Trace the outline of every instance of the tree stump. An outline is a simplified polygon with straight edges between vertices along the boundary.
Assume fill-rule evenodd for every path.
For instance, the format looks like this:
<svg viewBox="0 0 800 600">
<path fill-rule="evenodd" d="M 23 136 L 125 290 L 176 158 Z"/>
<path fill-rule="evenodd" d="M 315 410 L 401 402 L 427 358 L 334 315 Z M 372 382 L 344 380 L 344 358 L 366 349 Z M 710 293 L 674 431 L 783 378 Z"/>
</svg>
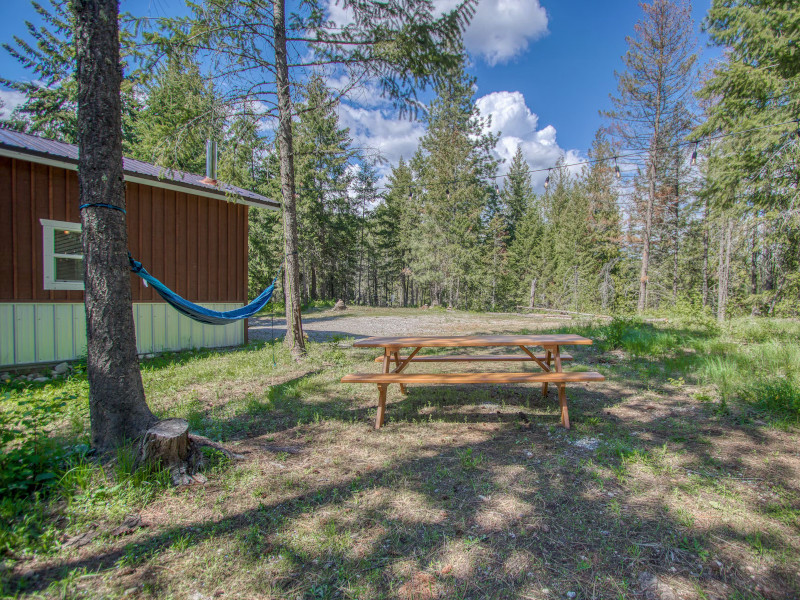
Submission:
<svg viewBox="0 0 800 600">
<path fill-rule="evenodd" d="M 338 311 L 343 311 L 347 308 L 343 300 L 339 299 L 336 303 L 333 308 L 333 310 Z"/>
<path fill-rule="evenodd" d="M 146 432 L 141 442 L 138 460 L 140 464 L 158 465 L 169 470 L 172 483 L 177 486 L 195 483 L 205 483 L 205 477 L 196 471 L 202 466 L 202 455 L 197 444 L 190 438 L 188 431 L 188 421 L 176 418 L 158 422 Z"/>
</svg>

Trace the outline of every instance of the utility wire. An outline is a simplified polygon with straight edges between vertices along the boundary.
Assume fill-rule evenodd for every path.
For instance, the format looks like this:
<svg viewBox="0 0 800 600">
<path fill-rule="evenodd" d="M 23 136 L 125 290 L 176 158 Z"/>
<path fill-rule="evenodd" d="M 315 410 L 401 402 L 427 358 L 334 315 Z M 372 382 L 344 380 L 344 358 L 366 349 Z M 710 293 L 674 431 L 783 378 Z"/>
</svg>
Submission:
<svg viewBox="0 0 800 600">
<path fill-rule="evenodd" d="M 650 149 L 609 156 L 601 158 L 589 159 L 561 165 L 557 168 L 570 168 L 614 160 L 638 157 L 646 155 L 655 150 L 666 150 L 695 145 L 692 159 L 696 158 L 697 149 L 701 144 L 725 138 L 743 135 L 761 130 L 793 124 L 800 126 L 800 118 L 788 121 L 760 126 L 738 131 L 706 136 L 702 138 L 683 141 Z M 423 187 L 430 188 L 445 187 L 454 186 L 467 180 L 452 179 L 429 184 Z M 344 186 L 315 187 L 315 191 L 333 191 L 346 192 L 351 188 Z M 525 170 L 525 173 L 529 175 L 536 173 L 549 172 L 558 167 L 554 165 L 553 167 L 545 167 Z M 501 175 L 493 175 L 485 178 L 496 182 L 508 178 L 510 174 L 506 173 Z M 383 186 L 372 189 L 376 195 L 388 191 L 390 187 Z M 786 136 L 794 133 L 800 137 L 800 128 L 794 132 L 786 132 Z M 418 186 L 418 184 L 411 183 L 412 190 Z M 626 170 L 622 173 L 630 173 L 632 170 Z M 304 189 L 298 186 L 298 190 Z"/>
</svg>

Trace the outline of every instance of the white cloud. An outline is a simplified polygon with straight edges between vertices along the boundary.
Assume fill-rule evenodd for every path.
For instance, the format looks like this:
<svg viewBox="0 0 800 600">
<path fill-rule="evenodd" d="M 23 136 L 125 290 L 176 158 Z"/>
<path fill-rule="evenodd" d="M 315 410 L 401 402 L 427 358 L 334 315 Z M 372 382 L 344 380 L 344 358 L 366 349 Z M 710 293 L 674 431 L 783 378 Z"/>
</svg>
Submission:
<svg viewBox="0 0 800 600">
<path fill-rule="evenodd" d="M 485 131 L 500 135 L 494 150 L 496 157 L 504 160 L 499 169 L 501 175 L 507 172 L 517 148 L 521 148 L 524 157 L 531 170 L 543 170 L 531 174 L 532 183 L 540 191 L 547 174 L 546 169 L 554 167 L 560 157 L 568 164 L 580 161 L 581 157 L 577 150 L 563 150 L 557 143 L 556 129 L 550 124 L 539 129 L 539 117 L 527 107 L 524 96 L 519 92 L 502 91 L 488 94 L 475 101 L 483 117 L 492 117 Z M 388 108 L 357 107 L 343 102 L 339 109 L 340 125 L 349 128 L 355 146 L 361 149 L 367 157 L 380 156 L 385 162 L 377 166 L 383 185 L 392 166 L 396 165 L 401 156 L 408 161 L 416 151 L 420 140 L 426 131 L 423 122 L 397 118 L 396 113 Z M 570 171 L 577 173 L 581 167 L 572 167 Z"/>
<path fill-rule="evenodd" d="M 548 34 L 548 19 L 546 11 L 540 4 L 540 0 L 480 0 L 473 19 L 464 33 L 464 42 L 468 51 L 482 58 L 491 66 L 509 61 L 527 50 L 529 43 Z M 443 10 L 455 8 L 456 3 L 451 0 L 441 0 L 435 4 Z"/>
<path fill-rule="evenodd" d="M 390 110 L 365 108 L 343 103 L 339 109 L 340 125 L 349 128 L 355 146 L 362 149 L 367 157 L 379 156 L 394 166 L 402 156 L 408 161 L 416 150 L 419 140 L 424 133 L 424 125 L 419 121 L 396 118 L 396 113 Z M 378 164 L 378 171 L 384 175 L 388 168 Z"/>
<path fill-rule="evenodd" d="M 499 170 L 502 175 L 507 172 L 517 148 L 521 148 L 523 156 L 531 170 L 552 168 L 562 156 L 567 164 L 580 161 L 580 154 L 574 150 L 566 151 L 559 147 L 556 138 L 556 129 L 550 124 L 538 130 L 539 117 L 527 107 L 523 93 L 502 91 L 486 95 L 476 100 L 476 104 L 482 116 L 492 118 L 485 131 L 501 135 L 495 148 L 495 155 L 504 161 Z M 530 174 L 536 188 L 541 187 L 547 175 L 546 170 Z M 570 170 L 576 171 L 578 167 Z"/>
<path fill-rule="evenodd" d="M 546 11 L 540 4 L 540 0 L 480 0 L 472 20 L 464 33 L 464 42 L 467 50 L 474 55 L 479 56 L 491 66 L 509 61 L 527 50 L 529 43 L 547 34 L 548 19 Z M 328 9 L 329 19 L 340 26 L 352 22 L 352 13 L 334 0 L 329 0 Z M 457 6 L 459 0 L 434 0 L 434 6 L 441 12 L 451 10 Z"/>
<path fill-rule="evenodd" d="M 6 120 L 10 118 L 11 114 L 15 108 L 24 103 L 26 96 L 21 92 L 14 90 L 0 90 L 0 100 L 3 104 L 3 106 L 0 110 L 0 120 Z"/>
</svg>

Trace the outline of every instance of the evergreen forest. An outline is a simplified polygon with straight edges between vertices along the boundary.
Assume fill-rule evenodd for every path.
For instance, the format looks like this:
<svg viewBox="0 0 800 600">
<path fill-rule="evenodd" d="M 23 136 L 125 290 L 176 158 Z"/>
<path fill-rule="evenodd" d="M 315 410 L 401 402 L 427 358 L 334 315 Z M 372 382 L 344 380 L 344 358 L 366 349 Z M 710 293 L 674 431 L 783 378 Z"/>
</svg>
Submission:
<svg viewBox="0 0 800 600">
<path fill-rule="evenodd" d="M 698 62 L 699 47 L 688 5 L 677 0 L 658 0 L 641 6 L 640 19 L 630 37 L 603 122 L 582 159 L 563 158 L 547 169 L 531 169 L 520 149 L 507 165 L 497 159 L 496 140 L 475 103 L 476 79 L 470 75 L 466 55 L 446 66 L 446 76 L 435 78 L 426 103 L 391 89 L 384 96 L 401 100 L 400 112 L 426 126 L 415 152 L 390 165 L 375 149 L 357 147 L 348 130 L 340 124 L 339 107 L 350 89 L 331 87 L 332 74 L 310 61 L 293 83 L 292 133 L 301 302 L 306 303 L 344 301 L 348 304 L 394 307 L 430 305 L 485 312 L 535 307 L 596 314 L 701 311 L 720 319 L 744 315 L 797 316 L 800 291 L 800 226 L 797 209 L 800 145 L 800 63 L 797 59 L 798 15 L 791 2 L 714 1 L 702 25 L 712 43 L 725 49 L 724 59 L 708 65 Z M 124 154 L 170 168 L 203 173 L 205 139 L 219 141 L 220 179 L 277 198 L 282 198 L 275 109 L 244 81 L 208 76 L 213 68 L 201 44 L 184 43 L 190 31 L 208 31 L 228 17 L 201 2 L 184 18 L 155 27 L 131 14 L 122 16 L 121 40 L 125 74 L 122 91 Z M 74 143 L 76 94 L 71 16 L 66 2 L 35 5 L 42 21 L 4 47 L 36 77 L 28 82 L 1 80 L 27 97 L 4 125 Z M 283 214 L 250 210 L 250 292 L 253 297 L 272 281 L 285 256 Z M 218 39 L 222 53 L 241 56 L 241 72 L 259 68 L 241 38 Z M 384 82 L 379 71 L 366 71 L 368 77 Z"/>
</svg>

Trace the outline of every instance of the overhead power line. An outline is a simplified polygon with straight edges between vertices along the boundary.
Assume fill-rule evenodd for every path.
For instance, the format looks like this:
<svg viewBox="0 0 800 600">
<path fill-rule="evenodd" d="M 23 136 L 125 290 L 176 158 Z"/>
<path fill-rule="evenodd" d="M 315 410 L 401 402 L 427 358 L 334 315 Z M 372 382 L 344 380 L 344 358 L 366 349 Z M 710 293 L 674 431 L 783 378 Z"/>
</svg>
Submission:
<svg viewBox="0 0 800 600">
<path fill-rule="evenodd" d="M 800 119 L 793 120 L 760 126 L 738 131 L 706 136 L 702 138 L 683 141 L 650 149 L 643 150 L 593 159 L 588 159 L 580 161 L 547 167 L 528 169 L 524 172 L 529 175 L 537 173 L 549 172 L 544 183 L 545 190 L 549 187 L 551 171 L 558 167 L 566 169 L 614 160 L 615 165 L 615 175 L 619 180 L 622 172 L 618 164 L 618 160 L 642 157 L 655 150 L 666 150 L 690 146 L 694 146 L 690 159 L 690 165 L 695 166 L 701 144 L 725 138 L 743 135 L 757 131 L 794 124 L 799 128 L 784 135 L 795 135 L 800 139 Z M 451 187 L 468 181 L 456 178 L 449 180 L 434 182 L 426 185 L 425 188 L 439 188 L 444 187 L 449 197 Z M 495 182 L 495 188 L 499 190 L 497 182 L 511 176 L 507 173 L 491 176 L 486 178 Z M 347 191 L 341 186 L 332 186 L 315 189 L 326 191 Z M 392 188 L 384 186 L 374 188 L 376 195 L 386 191 Z M 416 184 L 412 184 L 412 188 L 418 187 Z M 469 182 L 475 181 L 472 177 Z"/>
</svg>

